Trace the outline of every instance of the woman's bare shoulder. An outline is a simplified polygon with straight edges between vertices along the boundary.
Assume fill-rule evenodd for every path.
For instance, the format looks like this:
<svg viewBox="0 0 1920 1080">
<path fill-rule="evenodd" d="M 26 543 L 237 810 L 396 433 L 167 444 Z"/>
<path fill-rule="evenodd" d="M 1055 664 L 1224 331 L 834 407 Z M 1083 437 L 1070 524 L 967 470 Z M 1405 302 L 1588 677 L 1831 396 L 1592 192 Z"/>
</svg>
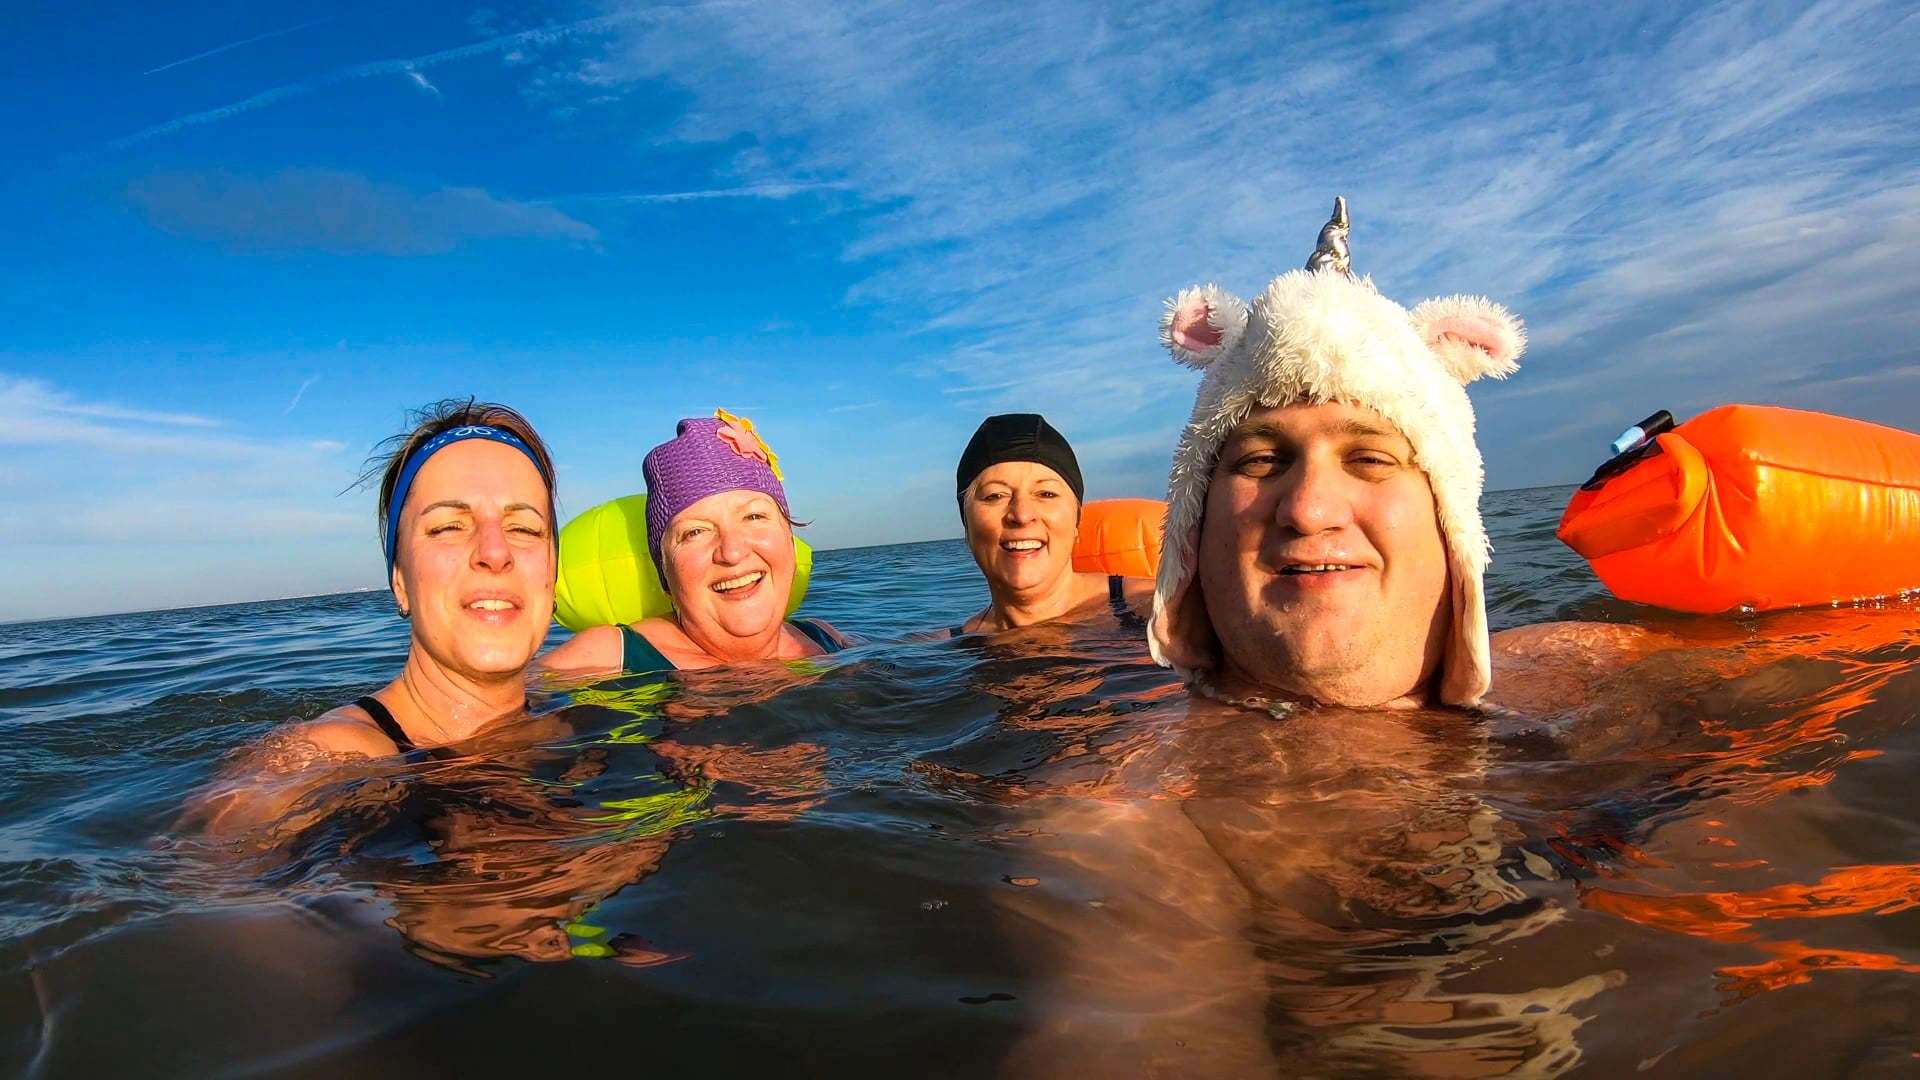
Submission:
<svg viewBox="0 0 1920 1080">
<path fill-rule="evenodd" d="M 392 756 L 399 750 L 359 706 L 346 704 L 309 721 L 283 725 L 235 753 L 211 782 L 188 799 L 178 827 L 184 830 L 214 834 L 238 834 L 277 822 L 307 795 L 325 785 L 342 768 L 355 767 L 370 759 Z"/>
<path fill-rule="evenodd" d="M 355 703 L 335 708 L 310 721 L 285 726 L 263 740 L 262 748 L 275 750 L 291 764 L 306 750 L 317 751 L 317 760 L 326 760 L 338 755 L 373 757 L 389 756 L 399 752 L 395 743 L 379 727 L 365 710 Z"/>
<path fill-rule="evenodd" d="M 587 628 L 574 634 L 570 639 L 552 650 L 538 661 L 540 668 L 550 672 L 565 674 L 572 673 L 618 671 L 623 664 L 623 642 L 619 626 L 608 625 Z"/>
<path fill-rule="evenodd" d="M 657 645 L 663 643 L 671 644 L 690 640 L 676 619 L 662 616 L 653 616 L 631 625 L 633 629 Z"/>
</svg>

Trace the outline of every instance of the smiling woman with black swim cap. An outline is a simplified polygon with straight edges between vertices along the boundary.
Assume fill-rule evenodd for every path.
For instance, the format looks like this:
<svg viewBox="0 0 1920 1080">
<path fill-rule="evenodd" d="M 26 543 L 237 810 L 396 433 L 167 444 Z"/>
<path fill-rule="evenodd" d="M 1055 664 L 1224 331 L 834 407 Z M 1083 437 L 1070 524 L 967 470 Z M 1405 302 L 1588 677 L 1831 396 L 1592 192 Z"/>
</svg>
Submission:
<svg viewBox="0 0 1920 1080">
<path fill-rule="evenodd" d="M 1085 489 L 1077 460 L 1068 441 L 1039 414 L 1004 414 L 988 417 L 976 431 L 962 455 L 956 471 L 957 497 L 969 547 L 987 582 L 992 600 L 984 610 L 952 629 L 952 633 L 995 632 L 1061 618 L 1111 610 L 1124 618 L 1151 601 L 1152 581 L 1074 571 L 1073 559 Z"/>
</svg>

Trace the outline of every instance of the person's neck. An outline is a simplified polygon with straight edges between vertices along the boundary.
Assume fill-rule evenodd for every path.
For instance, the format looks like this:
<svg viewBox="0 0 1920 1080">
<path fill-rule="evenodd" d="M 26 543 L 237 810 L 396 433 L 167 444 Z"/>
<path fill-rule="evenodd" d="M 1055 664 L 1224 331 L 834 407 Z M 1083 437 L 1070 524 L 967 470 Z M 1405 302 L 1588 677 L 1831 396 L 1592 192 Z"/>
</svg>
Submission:
<svg viewBox="0 0 1920 1080">
<path fill-rule="evenodd" d="M 992 603 L 982 630 L 1002 630 L 1036 624 L 1057 618 L 1078 606 L 1081 600 L 1077 576 L 1069 564 L 1054 580 L 1026 590 L 1014 590 L 990 581 L 989 587 Z"/>
<path fill-rule="evenodd" d="M 768 630 L 750 637 L 735 637 L 727 634 L 705 635 L 698 627 L 690 626 L 676 615 L 676 624 L 689 644 L 719 664 L 744 663 L 780 657 L 785 629 L 784 620 L 774 622 Z"/>
<path fill-rule="evenodd" d="M 1247 673 L 1230 659 L 1223 657 L 1219 665 L 1206 674 L 1204 689 L 1211 696 L 1231 704 L 1285 705 L 1294 707 L 1315 706 L 1332 706 L 1381 710 L 1403 710 L 1424 708 L 1432 705 L 1431 678 L 1424 679 L 1419 689 L 1374 704 L 1360 705 L 1354 703 L 1373 697 L 1356 686 L 1339 686 L 1307 688 L 1260 679 Z"/>
<path fill-rule="evenodd" d="M 415 642 L 401 674 L 385 691 L 401 706 L 400 719 L 418 744 L 442 744 L 463 741 L 497 719 L 519 712 L 525 705 L 525 684 L 519 672 L 498 678 L 477 678 L 449 670 L 434 660 Z"/>
</svg>

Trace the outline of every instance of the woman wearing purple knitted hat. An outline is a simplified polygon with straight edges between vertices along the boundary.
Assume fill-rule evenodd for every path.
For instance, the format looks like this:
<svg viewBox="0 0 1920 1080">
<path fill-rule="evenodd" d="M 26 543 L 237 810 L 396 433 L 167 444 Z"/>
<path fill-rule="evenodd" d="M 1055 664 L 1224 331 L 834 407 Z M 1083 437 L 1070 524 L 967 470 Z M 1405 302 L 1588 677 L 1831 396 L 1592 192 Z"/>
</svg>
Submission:
<svg viewBox="0 0 1920 1080">
<path fill-rule="evenodd" d="M 776 457 L 747 421 L 721 410 L 714 417 L 681 419 L 674 438 L 655 447 L 644 459 L 649 550 L 663 586 L 674 604 L 672 614 L 631 625 L 596 627 L 583 631 L 545 658 L 547 669 L 565 672 L 604 671 L 639 672 L 709 668 L 744 662 L 799 658 L 840 651 L 848 642 L 822 619 L 784 619 L 795 569 L 793 524 Z"/>
</svg>

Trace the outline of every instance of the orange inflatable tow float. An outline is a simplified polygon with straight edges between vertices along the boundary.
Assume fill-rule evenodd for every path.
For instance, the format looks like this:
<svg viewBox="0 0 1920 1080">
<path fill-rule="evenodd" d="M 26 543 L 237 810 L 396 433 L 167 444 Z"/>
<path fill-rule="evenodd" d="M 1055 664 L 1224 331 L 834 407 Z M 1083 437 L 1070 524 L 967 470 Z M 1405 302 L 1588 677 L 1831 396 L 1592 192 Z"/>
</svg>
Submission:
<svg viewBox="0 0 1920 1080">
<path fill-rule="evenodd" d="M 1664 411 L 1629 429 L 1614 445 L 1615 455 L 1573 496 L 1556 531 L 1560 539 L 1586 559 L 1607 588 L 1624 599 L 1690 612 L 1758 611 L 1886 597 L 1920 589 L 1920 435 L 1857 420 L 1779 407 L 1734 404 L 1718 407 L 1677 426 Z"/>
<path fill-rule="evenodd" d="M 1094 572 L 1131 577 L 1152 578 L 1157 574 L 1166 504 L 1161 500 L 1141 499 L 1108 499 L 1089 502 L 1082 506 L 1079 536 L 1073 552 L 1073 569 L 1078 572 Z"/>
</svg>

